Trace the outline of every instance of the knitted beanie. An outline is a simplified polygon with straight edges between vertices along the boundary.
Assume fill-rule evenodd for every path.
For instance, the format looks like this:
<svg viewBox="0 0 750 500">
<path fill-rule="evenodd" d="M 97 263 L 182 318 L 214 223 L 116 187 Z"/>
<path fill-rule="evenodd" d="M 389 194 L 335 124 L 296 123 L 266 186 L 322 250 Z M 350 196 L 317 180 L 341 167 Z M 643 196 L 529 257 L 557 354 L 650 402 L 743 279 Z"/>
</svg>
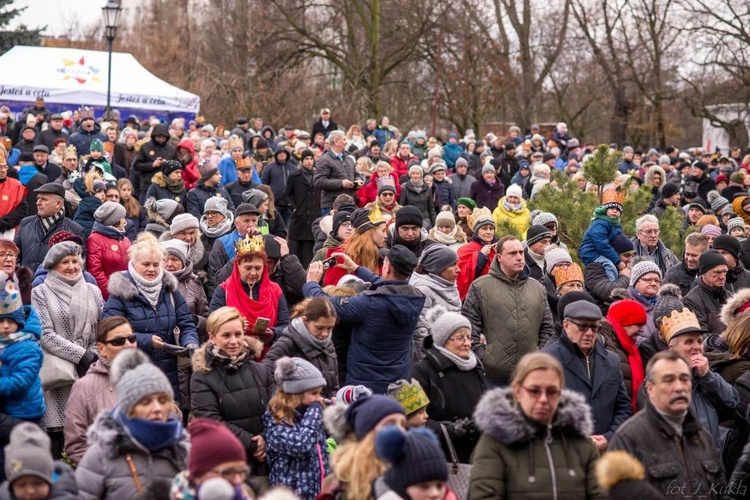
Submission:
<svg viewBox="0 0 750 500">
<path fill-rule="evenodd" d="M 208 160 L 205 160 L 198 165 L 199 173 L 201 177 L 201 180 L 205 182 L 207 180 L 214 176 L 219 170 L 217 166 L 212 162 Z"/>
<path fill-rule="evenodd" d="M 185 230 L 192 229 L 199 229 L 199 220 L 193 215 L 189 213 L 185 213 L 175 216 L 170 225 L 170 232 L 174 235 L 179 233 Z"/>
<path fill-rule="evenodd" d="M 288 394 L 300 394 L 313 389 L 324 387 L 327 385 L 326 381 L 320 371 L 308 361 L 297 357 L 291 358 L 286 356 L 277 360 L 274 372 L 274 378 L 276 385 L 282 389 L 282 391 Z"/>
<path fill-rule="evenodd" d="M 481 173 L 484 174 L 488 172 L 496 173 L 495 167 L 490 163 L 489 162 L 483 166 Z"/>
<path fill-rule="evenodd" d="M 43 480 L 50 485 L 53 485 L 54 462 L 50 451 L 51 443 L 50 439 L 46 432 L 37 425 L 29 422 L 22 422 L 14 427 L 10 433 L 9 444 L 5 445 L 4 452 L 5 456 L 4 465 L 5 474 L 7 478 L 8 485 L 12 485 L 15 480 L 24 476 L 33 476 Z"/>
<path fill-rule="evenodd" d="M 107 201 L 94 211 L 94 217 L 97 221 L 106 226 L 113 226 L 119 223 L 122 219 L 126 217 L 126 210 L 124 206 L 118 203 Z"/>
<path fill-rule="evenodd" d="M 712 269 L 719 266 L 723 265 L 727 265 L 726 258 L 714 249 L 709 249 L 701 254 L 699 258 L 699 270 L 701 274 L 705 274 Z"/>
<path fill-rule="evenodd" d="M 346 222 L 350 222 L 351 218 L 352 212 L 345 210 L 339 210 L 333 215 L 332 222 L 332 229 L 330 234 L 337 238 L 338 238 L 338 231 L 341 225 Z"/>
<path fill-rule="evenodd" d="M 184 209 L 182 211 L 180 203 L 172 199 L 166 199 L 166 198 L 157 200 L 154 198 L 148 198 L 145 204 L 145 208 L 155 213 L 165 221 L 170 221 L 176 213 L 184 213 Z"/>
<path fill-rule="evenodd" d="M 720 235 L 716 237 L 712 245 L 714 250 L 723 250 L 731 254 L 735 259 L 739 259 L 739 257 L 741 250 L 741 243 L 736 237 L 728 235 Z"/>
<path fill-rule="evenodd" d="M 15 322 L 21 330 L 25 326 L 26 318 L 26 309 L 23 304 L 22 297 L 18 281 L 15 275 L 9 275 L 0 270 L 0 319 L 5 318 L 9 318 Z"/>
<path fill-rule="evenodd" d="M 436 227 L 441 226 L 446 226 L 455 227 L 456 223 L 453 213 L 449 211 L 442 211 L 437 214 L 434 226 Z"/>
<path fill-rule="evenodd" d="M 630 239 L 623 233 L 618 233 L 611 241 L 611 245 L 618 255 L 625 253 L 634 251 L 634 245 Z"/>
<path fill-rule="evenodd" d="M 385 395 L 379 394 L 373 394 L 372 396 L 366 397 L 362 397 L 353 402 L 345 411 L 345 418 L 346 422 L 353 430 L 357 439 L 362 440 L 380 421 L 389 416 L 395 414 L 405 415 L 403 407 L 398 403 Z"/>
<path fill-rule="evenodd" d="M 455 162 L 454 166 L 457 169 L 462 166 L 468 166 L 468 162 L 467 161 L 464 157 L 459 157 Z"/>
<path fill-rule="evenodd" d="M 526 242 L 529 247 L 538 242 L 544 239 L 551 239 L 551 232 L 545 226 L 541 225 L 533 225 L 528 229 L 527 233 Z"/>
<path fill-rule="evenodd" d="M 685 308 L 679 286 L 672 284 L 665 284 L 660 288 L 656 302 L 652 310 L 652 315 L 656 328 L 660 328 L 663 319 L 669 316 L 674 310 L 681 311 Z"/>
<path fill-rule="evenodd" d="M 227 199 L 219 196 L 213 196 L 207 200 L 204 206 L 203 213 L 210 212 L 217 212 L 222 214 L 225 218 L 229 216 L 228 205 Z"/>
<path fill-rule="evenodd" d="M 521 186 L 517 184 L 512 184 L 506 191 L 506 197 L 509 196 L 514 196 L 520 198 L 518 199 L 522 198 L 522 190 Z"/>
<path fill-rule="evenodd" d="M 401 404 L 407 417 L 428 405 L 430 401 L 420 383 L 415 378 L 410 381 L 402 379 L 388 385 L 386 395 Z"/>
<path fill-rule="evenodd" d="M 422 483 L 433 481 L 448 481 L 448 468 L 446 459 L 437 439 L 429 429 L 414 429 L 405 433 L 396 426 L 388 426 L 377 433 L 375 444 L 378 455 L 393 465 L 384 474 L 384 482 L 401 498 L 410 498 L 406 492 L 408 487 Z"/>
<path fill-rule="evenodd" d="M 222 423 L 208 418 L 195 418 L 188 426 L 191 446 L 188 458 L 188 469 L 190 479 L 194 480 L 201 477 L 214 468 L 222 463 L 240 461 L 245 462 L 247 457 L 245 448 L 239 439 Z"/>
<path fill-rule="evenodd" d="M 711 207 L 714 212 L 717 213 L 725 206 L 729 204 L 729 200 L 719 194 L 717 190 L 713 190 L 707 193 L 707 200 Z"/>
<path fill-rule="evenodd" d="M 721 230 L 719 227 L 712 224 L 707 224 L 701 228 L 701 234 L 708 236 L 712 236 L 717 237 L 721 235 Z"/>
<path fill-rule="evenodd" d="M 651 261 L 646 261 L 644 260 L 634 265 L 631 270 L 630 286 L 635 286 L 636 283 L 647 274 L 654 273 L 658 274 L 659 278 L 662 279 L 662 274 L 660 269 L 657 264 Z"/>
<path fill-rule="evenodd" d="M 377 195 L 379 196 L 385 192 L 395 193 L 396 191 L 395 186 L 394 186 L 390 184 L 383 184 L 378 188 Z"/>
<path fill-rule="evenodd" d="M 670 198 L 679 192 L 679 186 L 673 183 L 666 183 L 662 188 L 661 193 L 662 199 Z"/>
<path fill-rule="evenodd" d="M 620 326 L 625 327 L 635 325 L 644 325 L 647 321 L 647 313 L 644 307 L 637 301 L 629 299 L 624 299 L 613 303 L 608 309 L 607 317 L 617 322 Z"/>
<path fill-rule="evenodd" d="M 553 213 L 547 212 L 540 212 L 532 218 L 532 225 L 545 225 L 549 223 L 558 223 L 558 219 Z"/>
<path fill-rule="evenodd" d="M 744 220 L 740 217 L 735 217 L 730 219 L 727 223 L 727 228 L 728 232 L 731 232 L 731 230 L 737 227 L 742 228 L 744 231 L 745 225 Z"/>
<path fill-rule="evenodd" d="M 164 176 L 169 176 L 173 172 L 177 170 L 182 170 L 183 166 L 179 161 L 175 160 L 165 160 L 161 166 L 161 170 Z"/>
<path fill-rule="evenodd" d="M 573 261 L 569 252 L 565 249 L 551 244 L 545 251 L 544 258 L 547 271 L 550 272 L 558 263 L 572 263 Z"/>
<path fill-rule="evenodd" d="M 56 266 L 63 258 L 73 255 L 82 256 L 82 246 L 71 241 L 64 241 L 50 247 L 41 266 L 45 269 L 50 270 Z"/>
<path fill-rule="evenodd" d="M 427 273 L 439 274 L 447 268 L 457 263 L 458 257 L 456 251 L 449 247 L 441 244 L 427 246 L 423 251 L 418 262 Z"/>
<path fill-rule="evenodd" d="M 182 261 L 183 265 L 185 264 L 189 250 L 188 244 L 184 242 L 175 238 L 173 238 L 168 240 L 160 242 L 160 244 L 167 254 L 172 255 L 178 257 Z"/>
<path fill-rule="evenodd" d="M 150 362 L 148 355 L 139 349 L 127 349 L 119 354 L 112 363 L 110 370 L 110 379 L 115 386 L 119 404 L 124 414 L 128 415 L 134 406 L 145 396 L 158 393 L 165 393 L 174 398 L 173 387 L 162 370 Z"/>
<path fill-rule="evenodd" d="M 362 385 L 346 385 L 339 389 L 336 394 L 336 401 L 349 405 L 361 398 L 370 396 L 374 393 L 370 389 Z"/>
<path fill-rule="evenodd" d="M 269 198 L 268 194 L 261 190 L 257 189 L 250 189 L 242 193 L 243 202 L 252 204 L 258 207 Z"/>
<path fill-rule="evenodd" d="M 405 205 L 396 212 L 395 219 L 395 225 L 396 229 L 405 225 L 413 225 L 421 228 L 423 225 L 423 215 L 421 211 L 418 207 L 411 205 Z"/>
<path fill-rule="evenodd" d="M 467 328 L 471 333 L 471 325 L 468 319 L 460 313 L 447 311 L 441 306 L 435 306 L 427 311 L 426 319 L 430 327 L 431 335 L 436 346 L 443 347 L 451 336 L 458 330 L 462 328 Z"/>
</svg>

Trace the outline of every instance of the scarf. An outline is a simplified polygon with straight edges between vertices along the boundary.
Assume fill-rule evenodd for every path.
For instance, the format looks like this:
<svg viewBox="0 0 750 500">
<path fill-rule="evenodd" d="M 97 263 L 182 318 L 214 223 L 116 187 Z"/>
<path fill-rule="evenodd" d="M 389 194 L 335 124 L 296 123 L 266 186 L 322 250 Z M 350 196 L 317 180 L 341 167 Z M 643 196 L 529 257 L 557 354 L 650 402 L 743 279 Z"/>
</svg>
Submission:
<svg viewBox="0 0 750 500">
<path fill-rule="evenodd" d="M 246 344 L 243 344 L 243 350 L 238 356 L 231 356 L 224 351 L 209 342 L 207 345 L 206 350 L 207 358 L 211 360 L 210 364 L 215 363 L 226 367 L 230 369 L 238 369 L 243 364 L 245 360 L 250 354 Z"/>
<path fill-rule="evenodd" d="M 629 289 L 635 299 L 642 303 L 646 304 L 650 304 L 652 305 L 656 303 L 658 296 L 653 298 L 648 298 L 636 290 L 634 287 L 630 286 Z"/>
<path fill-rule="evenodd" d="M 48 217 L 39 217 L 40 222 L 42 227 L 43 234 L 46 236 L 54 225 L 64 217 L 64 206 L 58 213 Z"/>
<path fill-rule="evenodd" d="M 324 339 L 319 339 L 313 336 L 309 331 L 301 317 L 293 319 L 290 326 L 290 332 L 296 333 L 296 339 L 304 351 L 309 351 L 318 352 L 322 354 L 329 354 L 330 352 L 329 348 L 332 342 L 330 335 Z"/>
<path fill-rule="evenodd" d="M 282 294 L 281 288 L 268 277 L 267 266 L 264 266 L 263 273 L 260 281 L 257 301 L 252 298 L 252 288 L 249 295 L 245 290 L 239 272 L 238 265 L 235 258 L 232 273 L 228 279 L 219 285 L 225 291 L 226 305 L 237 308 L 246 320 L 251 329 L 259 317 L 270 319 L 269 327 L 277 326 L 278 301 Z M 264 346 L 263 357 L 268 350 L 268 346 Z"/>
<path fill-rule="evenodd" d="M 207 237 L 213 240 L 222 236 L 223 236 L 231 231 L 233 227 L 233 220 L 229 217 L 225 217 L 217 226 L 209 226 L 205 215 L 203 215 L 200 220 L 199 224 L 201 232 Z"/>
<path fill-rule="evenodd" d="M 167 187 L 171 193 L 176 195 L 182 193 L 185 189 L 184 181 L 181 177 L 177 182 L 172 181 L 168 176 L 163 176 Z"/>
<path fill-rule="evenodd" d="M 457 368 L 462 371 L 469 371 L 474 369 L 477 365 L 478 361 L 476 356 L 473 351 L 469 351 L 469 359 L 464 359 L 460 357 L 448 350 L 443 347 L 435 345 L 436 349 L 447 358 L 456 365 Z"/>
<path fill-rule="evenodd" d="M 413 181 L 409 181 L 411 184 L 415 189 L 417 193 L 420 193 L 424 187 L 424 182 L 425 181 L 421 180 L 417 182 Z"/>
<path fill-rule="evenodd" d="M 516 212 L 522 210 L 523 206 L 523 201 L 518 201 L 520 202 L 516 204 L 512 204 L 508 202 L 507 197 L 503 197 L 501 201 L 502 204 L 505 209 L 510 212 Z"/>
<path fill-rule="evenodd" d="M 144 447 L 150 452 L 155 452 L 174 445 L 182 439 L 184 432 L 181 422 L 175 418 L 171 418 L 164 422 L 157 422 L 136 418 L 127 418 L 119 406 L 113 410 L 112 415 L 113 419 L 122 425 L 123 430 L 127 436 Z"/>
<path fill-rule="evenodd" d="M 606 212 L 609 207 L 603 205 L 598 207 L 594 210 L 592 220 L 599 219 L 607 221 L 615 227 L 621 227 L 621 223 L 620 218 L 612 218 L 606 215 Z"/>
<path fill-rule="evenodd" d="M 645 378 L 644 368 L 641 356 L 637 347 L 633 341 L 628 335 L 620 324 L 608 315 L 606 318 L 611 324 L 623 350 L 626 353 L 632 376 L 632 384 L 631 403 L 634 413 L 638 412 L 636 401 L 638 390 L 642 384 Z"/>
<path fill-rule="evenodd" d="M 536 264 L 544 271 L 546 266 L 544 256 L 537 254 L 529 249 L 527 247 L 528 253 L 529 255 Z"/>
<path fill-rule="evenodd" d="M 5 336 L 0 335 L 0 352 L 6 347 L 15 343 L 27 340 L 33 340 L 34 338 L 33 334 L 26 332 L 22 331 L 18 331 Z"/>
<path fill-rule="evenodd" d="M 87 341 L 81 346 L 84 347 L 95 339 L 97 326 L 100 314 L 98 308 L 92 299 L 82 271 L 73 279 L 68 278 L 54 270 L 50 270 L 44 284 L 69 311 L 75 311 L 75 314 L 66 314 L 69 327 L 67 331 L 71 336 L 68 340 L 73 340 L 79 336 Z M 65 336 L 64 331 L 55 333 Z"/>
<path fill-rule="evenodd" d="M 435 228 L 434 228 L 433 232 L 433 236 L 434 240 L 445 245 L 452 245 L 458 242 L 455 236 L 457 232 L 457 226 L 454 226 L 453 230 L 448 234 L 443 233 Z"/>
<path fill-rule="evenodd" d="M 160 267 L 159 274 L 152 280 L 148 280 L 137 273 L 130 260 L 128 263 L 128 270 L 137 288 L 146 299 L 152 308 L 156 308 L 163 285 L 163 275 L 164 271 Z"/>
<path fill-rule="evenodd" d="M 193 273 L 193 265 L 192 261 L 188 259 L 185 263 L 183 269 L 176 271 L 166 271 L 171 274 L 177 279 L 180 284 L 185 281 L 191 277 Z"/>
</svg>

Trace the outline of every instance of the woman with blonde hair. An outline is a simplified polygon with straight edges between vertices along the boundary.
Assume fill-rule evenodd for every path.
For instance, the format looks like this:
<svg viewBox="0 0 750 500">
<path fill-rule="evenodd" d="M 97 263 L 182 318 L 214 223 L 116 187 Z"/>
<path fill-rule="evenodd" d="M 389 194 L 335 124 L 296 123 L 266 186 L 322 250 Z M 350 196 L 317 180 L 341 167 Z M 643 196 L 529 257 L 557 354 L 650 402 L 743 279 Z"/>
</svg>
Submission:
<svg viewBox="0 0 750 500">
<path fill-rule="evenodd" d="M 346 150 L 349 150 L 350 145 L 355 145 L 357 150 L 362 149 L 366 147 L 366 143 L 360 127 L 359 125 L 354 124 L 349 127 L 346 133 Z"/>
<path fill-rule="evenodd" d="M 595 469 L 598 453 L 590 437 L 593 427 L 590 409 L 580 394 L 564 389 L 564 373 L 561 364 L 549 354 L 536 352 L 523 356 L 516 366 L 511 387 L 489 390 L 481 399 L 474 414 L 474 420 L 482 434 L 472 456 L 472 467 L 470 485 L 470 497 L 474 500 L 504 498 L 545 499 L 552 498 L 591 498 L 603 497 L 595 475 Z"/>
</svg>

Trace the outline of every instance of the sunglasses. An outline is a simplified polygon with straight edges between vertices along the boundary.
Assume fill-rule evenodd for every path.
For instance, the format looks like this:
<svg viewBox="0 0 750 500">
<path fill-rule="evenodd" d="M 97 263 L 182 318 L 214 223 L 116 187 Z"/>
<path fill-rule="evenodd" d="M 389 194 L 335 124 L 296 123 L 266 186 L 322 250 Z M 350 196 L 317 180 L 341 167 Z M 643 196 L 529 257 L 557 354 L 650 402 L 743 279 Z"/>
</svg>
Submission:
<svg viewBox="0 0 750 500">
<path fill-rule="evenodd" d="M 132 334 L 126 336 L 116 337 L 112 339 L 105 342 L 107 344 L 117 347 L 121 347 L 127 342 L 131 344 L 135 344 L 137 342 L 137 338 L 136 334 Z"/>
</svg>

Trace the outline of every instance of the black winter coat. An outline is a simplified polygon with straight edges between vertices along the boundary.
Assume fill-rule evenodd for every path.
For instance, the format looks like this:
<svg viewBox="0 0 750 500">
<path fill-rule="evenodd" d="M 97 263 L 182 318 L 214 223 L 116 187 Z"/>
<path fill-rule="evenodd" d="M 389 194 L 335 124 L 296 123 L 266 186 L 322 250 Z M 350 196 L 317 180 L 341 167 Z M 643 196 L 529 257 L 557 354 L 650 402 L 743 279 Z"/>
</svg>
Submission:
<svg viewBox="0 0 750 500">
<path fill-rule="evenodd" d="M 427 424 L 440 438 L 441 444 L 446 457 L 451 457 L 439 424 L 441 422 L 451 422 L 466 418 L 473 418 L 474 411 L 486 388 L 484 369 L 480 361 L 473 370 L 462 371 L 449 359 L 435 348 L 432 336 L 427 336 L 424 342 L 424 350 L 425 358 L 417 363 L 412 369 L 411 376 L 420 383 L 430 401 L 426 411 L 429 417 Z M 480 432 L 476 431 L 460 437 L 453 437 L 452 441 L 460 463 L 469 463 L 471 454 L 480 437 Z"/>
<path fill-rule="evenodd" d="M 165 178 L 161 172 L 156 172 L 152 178 L 152 182 L 147 191 L 146 198 L 154 197 L 156 200 L 165 199 L 170 199 L 182 204 L 184 208 L 187 203 L 187 191 L 183 188 L 180 192 L 175 194 L 167 187 Z"/>
<path fill-rule="evenodd" d="M 321 192 L 321 207 L 328 208 L 332 206 L 335 199 L 339 194 L 347 194 L 356 199 L 356 189 L 351 189 L 343 188 L 342 183 L 345 179 L 353 181 L 358 178 L 356 171 L 354 159 L 349 155 L 344 153 L 342 161 L 330 150 L 323 153 L 319 159 L 315 162 L 314 173 L 314 184 Z"/>
<path fill-rule="evenodd" d="M 486 207 L 492 211 L 498 206 L 498 202 L 503 196 L 505 192 L 505 187 L 498 179 L 494 184 L 490 185 L 482 178 L 480 178 L 472 184 L 470 194 L 471 198 L 476 202 L 478 208 Z"/>
<path fill-rule="evenodd" d="M 216 186 L 210 187 L 205 185 L 203 181 L 199 180 L 195 188 L 191 189 L 187 196 L 186 211 L 200 220 L 203 214 L 203 211 L 206 201 L 213 196 L 219 196 L 227 199 L 227 210 L 234 212 L 235 206 L 231 198 L 225 189 L 221 186 Z"/>
<path fill-rule="evenodd" d="M 684 261 L 678 264 L 673 266 L 668 269 L 665 275 L 664 283 L 670 283 L 679 286 L 682 296 L 685 297 L 691 289 L 695 281 L 695 279 L 698 273 L 698 269 L 692 271 L 688 269 Z"/>
<path fill-rule="evenodd" d="M 741 261 L 738 261 L 735 267 L 729 270 L 726 277 L 726 284 L 724 288 L 730 293 L 733 294 L 742 289 L 750 288 L 750 273 Z"/>
<path fill-rule="evenodd" d="M 251 180 L 249 183 L 243 183 L 238 180 L 225 184 L 223 187 L 228 194 L 234 205 L 236 207 L 243 203 L 244 201 L 242 197 L 243 193 L 251 189 L 256 189 L 260 184 Z"/>
<path fill-rule="evenodd" d="M 312 229 L 313 222 L 320 216 L 320 190 L 313 186 L 313 172 L 300 167 L 289 176 L 285 189 L 285 194 L 293 210 L 288 229 L 289 239 L 299 241 L 315 241 Z"/>
<path fill-rule="evenodd" d="M 166 160 L 172 159 L 179 160 L 176 150 L 176 147 L 167 141 L 164 145 L 159 145 L 152 139 L 142 145 L 135 157 L 131 169 L 131 173 L 135 171 L 140 179 L 140 183 L 134 187 L 140 192 L 145 193 L 151 184 L 153 175 L 161 170 L 153 166 L 153 161 L 160 157 Z M 152 138 L 157 135 L 165 135 L 168 139 L 169 135 L 166 125 L 161 124 L 157 124 L 152 131 L 151 136 Z"/>
<path fill-rule="evenodd" d="M 262 341 L 249 337 L 244 337 L 251 354 L 235 365 L 215 356 L 207 342 L 192 356 L 193 372 L 191 380 L 191 405 L 195 416 L 209 418 L 223 423 L 239 438 L 246 450 L 249 462 L 253 467 L 254 471 L 257 475 L 262 464 L 251 456 L 257 451 L 257 442 L 251 439 L 257 435 L 265 435 L 262 418 L 274 390 L 273 375 L 269 369 L 254 361 L 262 351 Z"/>
<path fill-rule="evenodd" d="M 19 257 L 19 265 L 27 267 L 33 272 L 41 265 L 49 249 L 49 239 L 56 233 L 60 231 L 68 231 L 80 236 L 82 240 L 86 241 L 85 233 L 82 227 L 77 223 L 66 217 L 61 218 L 46 234 L 43 233 L 40 220 L 36 215 L 23 218 L 17 231 L 16 230 L 14 241 L 20 252 Z M 84 244 L 82 257 L 85 262 L 86 256 L 86 247 Z"/>
<path fill-rule="evenodd" d="M 728 296 L 726 289 L 717 290 L 704 284 L 700 277 L 691 291 L 684 297 L 684 304 L 695 313 L 699 321 L 704 332 L 721 334 L 726 327 L 721 320 L 720 313 L 722 306 L 726 303 Z"/>
<path fill-rule="evenodd" d="M 592 296 L 604 314 L 606 314 L 612 301 L 611 297 L 612 291 L 618 288 L 622 288 L 627 289 L 629 285 L 629 277 L 621 275 L 614 281 L 610 281 L 603 266 L 599 263 L 594 262 L 586 265 L 584 272 L 584 282 L 586 291 Z"/>
<path fill-rule="evenodd" d="M 402 186 L 399 202 L 401 206 L 411 205 L 416 207 L 421 211 L 425 224 L 422 226 L 426 229 L 430 229 L 436 216 L 436 212 L 435 208 L 433 190 L 425 183 L 419 192 L 410 180 L 405 183 Z"/>
</svg>

